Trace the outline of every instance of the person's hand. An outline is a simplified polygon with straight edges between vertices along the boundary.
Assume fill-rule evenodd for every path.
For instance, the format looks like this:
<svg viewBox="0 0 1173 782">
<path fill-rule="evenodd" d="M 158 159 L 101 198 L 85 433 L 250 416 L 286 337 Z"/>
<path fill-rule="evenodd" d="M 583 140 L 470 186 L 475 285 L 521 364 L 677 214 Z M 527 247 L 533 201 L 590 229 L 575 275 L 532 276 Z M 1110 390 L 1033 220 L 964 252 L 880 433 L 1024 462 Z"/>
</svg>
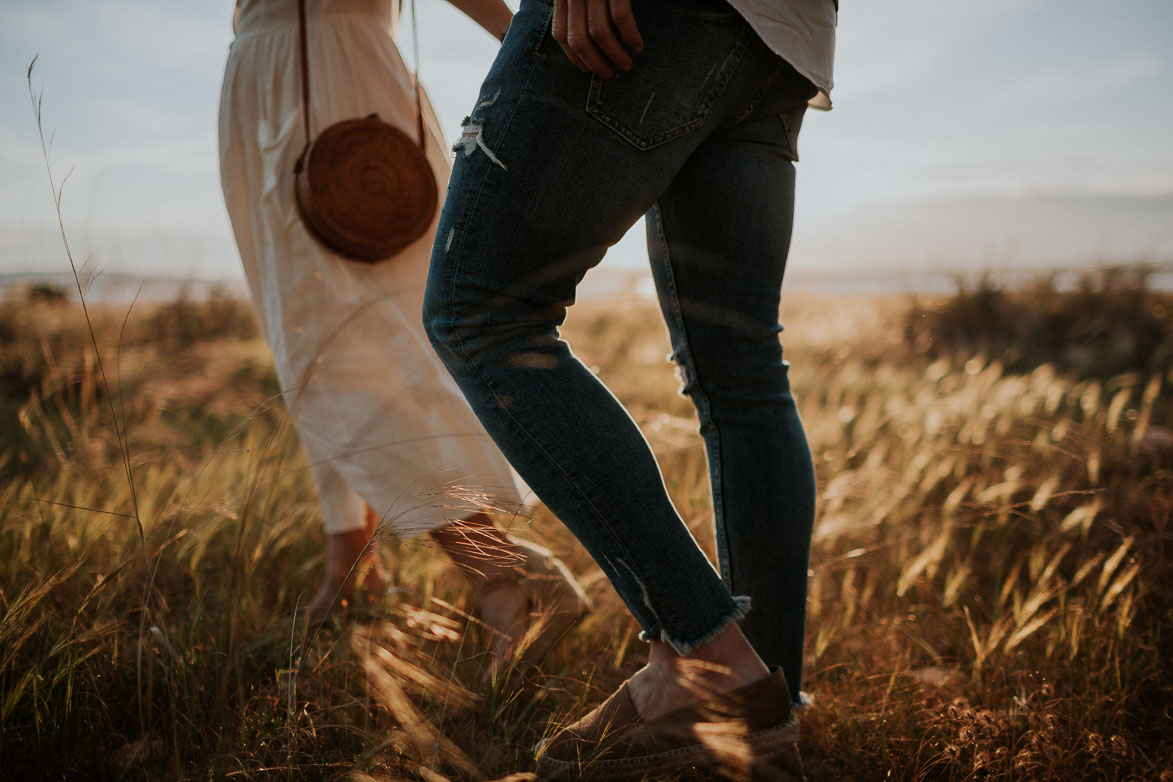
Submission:
<svg viewBox="0 0 1173 782">
<path fill-rule="evenodd" d="M 608 78 L 612 76 L 615 68 L 628 70 L 634 65 L 628 49 L 638 53 L 643 49 L 643 41 L 634 19 L 630 0 L 555 0 L 552 34 L 570 60 L 582 70 Z"/>
</svg>

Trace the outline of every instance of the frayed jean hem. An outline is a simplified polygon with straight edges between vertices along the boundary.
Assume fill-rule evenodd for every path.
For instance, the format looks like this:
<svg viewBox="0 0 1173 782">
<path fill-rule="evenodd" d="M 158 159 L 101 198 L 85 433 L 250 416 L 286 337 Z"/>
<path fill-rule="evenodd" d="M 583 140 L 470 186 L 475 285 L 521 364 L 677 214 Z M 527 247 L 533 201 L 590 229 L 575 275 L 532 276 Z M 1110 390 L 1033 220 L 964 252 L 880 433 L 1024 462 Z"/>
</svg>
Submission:
<svg viewBox="0 0 1173 782">
<path fill-rule="evenodd" d="M 734 596 L 733 601 L 734 605 L 730 612 L 717 623 L 713 630 L 694 640 L 683 640 L 672 636 L 663 628 L 650 632 L 646 630 L 642 631 L 639 636 L 640 640 L 647 642 L 655 640 L 668 644 L 679 656 L 687 656 L 700 647 L 712 641 L 727 628 L 729 624 L 740 621 L 747 616 L 751 608 L 751 598 L 747 596 Z"/>
</svg>

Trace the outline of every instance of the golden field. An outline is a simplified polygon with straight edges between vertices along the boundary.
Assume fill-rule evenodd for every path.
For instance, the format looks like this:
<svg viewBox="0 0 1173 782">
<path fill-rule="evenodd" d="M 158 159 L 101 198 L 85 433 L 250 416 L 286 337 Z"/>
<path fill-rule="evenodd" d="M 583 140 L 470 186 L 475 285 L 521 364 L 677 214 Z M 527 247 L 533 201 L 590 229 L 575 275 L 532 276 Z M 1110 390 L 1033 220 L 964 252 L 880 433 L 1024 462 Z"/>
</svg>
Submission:
<svg viewBox="0 0 1173 782">
<path fill-rule="evenodd" d="M 494 683 L 484 682 L 485 644 L 467 588 L 425 540 L 383 541 L 382 556 L 400 590 L 376 617 L 308 631 L 291 619 L 320 574 L 323 536 L 312 483 L 279 398 L 266 346 L 259 340 L 246 304 L 226 297 L 90 310 L 92 333 L 81 308 L 50 289 L 11 290 L 0 307 L 0 777 L 15 779 L 209 779 L 496 780 L 529 778 L 531 746 L 556 726 L 590 708 L 642 663 L 638 629 L 584 552 L 547 512 L 505 522 L 557 551 L 586 582 L 598 609 L 555 650 L 540 672 L 518 669 Z M 1148 289 L 1143 272 L 1115 271 L 1086 277 L 1071 289 L 1044 283 L 1007 293 L 988 283 L 938 298 L 795 297 L 783 304 L 784 345 L 818 471 L 820 500 L 810 578 L 806 687 L 816 701 L 804 714 L 802 750 L 811 780 L 1173 779 L 1171 596 L 1173 550 L 1173 297 Z M 564 330 L 577 352 L 623 399 L 653 445 L 681 514 L 710 552 L 712 534 L 704 456 L 690 402 L 678 395 L 654 301 L 580 303 Z"/>
</svg>

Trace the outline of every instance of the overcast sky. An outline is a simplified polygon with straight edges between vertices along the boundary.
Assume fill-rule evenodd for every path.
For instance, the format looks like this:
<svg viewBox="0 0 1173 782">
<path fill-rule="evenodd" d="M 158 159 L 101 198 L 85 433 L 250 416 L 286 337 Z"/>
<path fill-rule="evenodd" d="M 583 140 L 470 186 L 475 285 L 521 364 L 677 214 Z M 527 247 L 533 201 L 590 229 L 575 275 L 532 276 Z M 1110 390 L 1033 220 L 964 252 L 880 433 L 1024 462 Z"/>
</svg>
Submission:
<svg viewBox="0 0 1173 782">
<path fill-rule="evenodd" d="M 792 270 L 802 272 L 1079 263 L 1142 256 L 1173 258 L 1173 0 L 875 0 L 842 4 L 833 112 L 808 114 L 800 145 L 799 202 Z M 163 0 L 0 0 L 0 272 L 65 269 L 63 256 L 50 231 L 55 217 L 24 77 L 31 58 L 39 54 L 32 84 L 43 91 L 44 127 L 54 137 L 52 163 L 58 177 L 75 169 L 64 193 L 65 219 L 76 249 L 106 271 L 214 278 L 239 276 L 216 171 L 216 114 L 223 63 L 231 37 L 231 2 Z M 449 137 L 470 107 L 496 47 L 493 40 L 441 0 L 419 0 L 423 78 Z M 605 263 L 620 267 L 643 262 L 639 239 L 623 242 Z"/>
</svg>

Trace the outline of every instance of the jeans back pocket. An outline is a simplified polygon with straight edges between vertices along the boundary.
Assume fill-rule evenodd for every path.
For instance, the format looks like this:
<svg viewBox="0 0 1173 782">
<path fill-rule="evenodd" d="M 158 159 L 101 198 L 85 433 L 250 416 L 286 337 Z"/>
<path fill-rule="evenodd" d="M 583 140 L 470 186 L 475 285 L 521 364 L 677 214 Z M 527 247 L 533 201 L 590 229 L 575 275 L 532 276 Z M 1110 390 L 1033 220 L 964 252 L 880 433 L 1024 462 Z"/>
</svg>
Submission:
<svg viewBox="0 0 1173 782">
<path fill-rule="evenodd" d="M 644 50 L 634 57 L 634 67 L 628 72 L 616 71 L 612 79 L 592 76 L 586 111 L 640 150 L 650 149 L 698 129 L 737 66 L 753 35 L 752 28 L 727 4 L 703 0 L 699 3 L 678 3 L 682 6 L 699 5 L 703 10 L 675 8 L 676 3 L 633 4 L 644 43 Z M 640 9 L 658 5 L 652 13 L 641 16 Z"/>
</svg>

